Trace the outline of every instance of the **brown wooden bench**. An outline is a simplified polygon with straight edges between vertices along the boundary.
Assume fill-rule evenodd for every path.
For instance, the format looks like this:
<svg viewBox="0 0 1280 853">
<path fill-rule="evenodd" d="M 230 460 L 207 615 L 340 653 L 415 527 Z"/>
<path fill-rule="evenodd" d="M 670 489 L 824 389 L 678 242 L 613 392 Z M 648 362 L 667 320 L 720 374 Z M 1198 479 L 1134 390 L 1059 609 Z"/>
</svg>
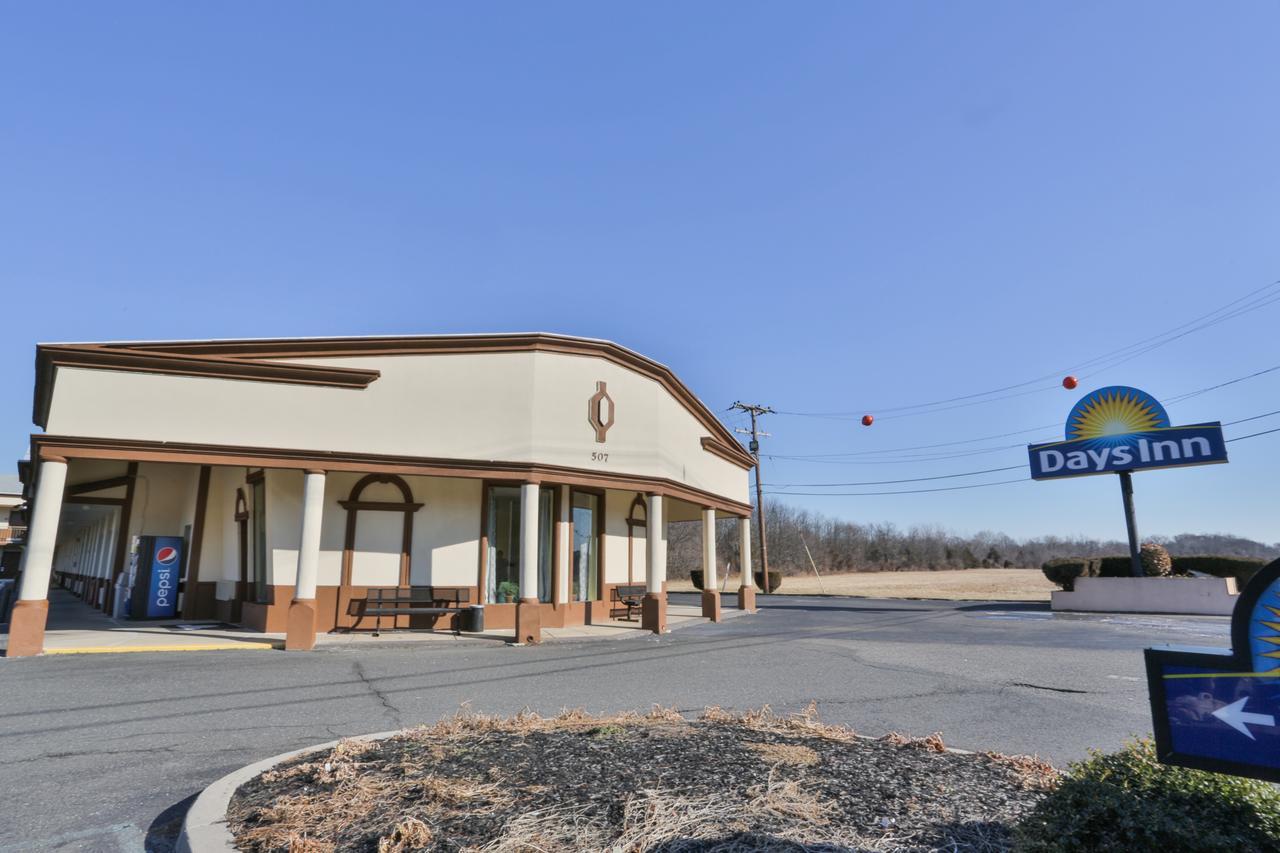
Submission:
<svg viewBox="0 0 1280 853">
<path fill-rule="evenodd" d="M 471 603 L 471 590 L 466 588 L 441 588 L 426 586 L 418 587 L 369 588 L 363 598 L 350 600 L 348 613 L 356 620 L 346 631 L 351 632 L 365 617 L 374 617 L 376 621 L 372 636 L 379 636 L 382 629 L 382 617 L 392 616 L 392 630 L 396 630 L 396 616 L 457 614 L 454 623 L 454 634 L 461 633 L 463 609 Z"/>
<path fill-rule="evenodd" d="M 621 585 L 612 588 L 611 595 L 610 618 L 618 618 L 618 614 L 622 613 L 625 621 L 633 621 L 632 612 L 642 607 L 643 598 L 647 591 L 647 587 L 643 585 Z"/>
</svg>

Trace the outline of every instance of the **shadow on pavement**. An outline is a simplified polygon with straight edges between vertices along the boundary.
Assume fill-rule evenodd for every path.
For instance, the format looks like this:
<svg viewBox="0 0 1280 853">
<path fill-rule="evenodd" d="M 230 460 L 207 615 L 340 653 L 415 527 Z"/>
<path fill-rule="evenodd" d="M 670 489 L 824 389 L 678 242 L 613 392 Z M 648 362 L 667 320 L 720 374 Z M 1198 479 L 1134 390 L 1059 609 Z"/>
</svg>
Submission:
<svg viewBox="0 0 1280 853">
<path fill-rule="evenodd" d="M 171 853 L 176 850 L 176 845 L 186 814 L 200 792 L 196 792 L 181 801 L 170 806 L 160 813 L 152 822 L 148 828 L 145 837 L 145 853 Z"/>
<path fill-rule="evenodd" d="M 957 611 L 996 611 L 1019 612 L 1050 612 L 1050 602 L 1043 602 L 1029 601 L 1027 602 L 997 602 L 979 603 L 957 607 Z"/>
</svg>

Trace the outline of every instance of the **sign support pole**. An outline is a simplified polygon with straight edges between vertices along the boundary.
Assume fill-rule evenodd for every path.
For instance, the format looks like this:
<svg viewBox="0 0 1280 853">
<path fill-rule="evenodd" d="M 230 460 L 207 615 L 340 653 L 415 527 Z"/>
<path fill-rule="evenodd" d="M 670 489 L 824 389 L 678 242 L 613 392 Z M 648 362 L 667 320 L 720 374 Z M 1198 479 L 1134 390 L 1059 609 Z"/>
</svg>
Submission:
<svg viewBox="0 0 1280 853">
<path fill-rule="evenodd" d="M 1141 563 L 1140 552 L 1134 505 L 1131 471 L 1119 471 L 1124 511 L 1131 562 L 1131 574 L 1135 577 L 1142 577 L 1144 573 Z"/>
</svg>

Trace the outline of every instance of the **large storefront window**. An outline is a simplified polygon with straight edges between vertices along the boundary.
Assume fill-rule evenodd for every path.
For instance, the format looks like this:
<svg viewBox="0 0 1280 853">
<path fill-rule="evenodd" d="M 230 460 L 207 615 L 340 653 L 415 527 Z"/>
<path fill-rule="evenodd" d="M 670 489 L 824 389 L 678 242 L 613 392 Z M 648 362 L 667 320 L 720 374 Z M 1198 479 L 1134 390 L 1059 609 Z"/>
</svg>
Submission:
<svg viewBox="0 0 1280 853">
<path fill-rule="evenodd" d="M 488 545 L 486 603 L 515 603 L 521 598 L 520 581 L 520 561 L 521 557 L 520 536 L 521 512 L 520 487 L 494 487 L 489 488 L 488 505 Z M 539 538 L 537 599 L 541 601 L 551 601 L 553 493 L 551 489 L 542 489 L 539 494 L 538 519 Z"/>
<path fill-rule="evenodd" d="M 599 550 L 600 500 L 598 495 L 574 491 L 572 495 L 572 518 L 573 540 L 571 585 L 570 596 L 573 601 L 597 600 L 599 596 L 598 584 L 599 576 Z"/>
</svg>

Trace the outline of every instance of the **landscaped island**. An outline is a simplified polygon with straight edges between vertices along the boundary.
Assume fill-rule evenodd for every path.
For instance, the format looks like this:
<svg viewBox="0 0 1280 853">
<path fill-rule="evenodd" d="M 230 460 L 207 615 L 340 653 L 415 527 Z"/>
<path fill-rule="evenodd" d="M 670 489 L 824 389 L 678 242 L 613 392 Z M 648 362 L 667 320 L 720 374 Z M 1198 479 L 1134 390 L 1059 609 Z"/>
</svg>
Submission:
<svg viewBox="0 0 1280 853">
<path fill-rule="evenodd" d="M 228 813 L 239 849 L 255 851 L 375 851 L 389 853 L 414 850 L 563 851 L 735 851 L 1007 849 L 1012 825 L 1038 802 L 1057 777 L 1052 768 L 1032 758 L 947 752 L 938 737 L 866 739 L 845 728 L 821 724 L 813 712 L 783 719 L 766 711 L 738 716 L 712 709 L 693 721 L 667 710 L 597 719 L 575 711 L 550 719 L 527 714 L 508 719 L 466 715 L 379 741 L 348 741 L 275 767 L 240 788 Z"/>
</svg>

